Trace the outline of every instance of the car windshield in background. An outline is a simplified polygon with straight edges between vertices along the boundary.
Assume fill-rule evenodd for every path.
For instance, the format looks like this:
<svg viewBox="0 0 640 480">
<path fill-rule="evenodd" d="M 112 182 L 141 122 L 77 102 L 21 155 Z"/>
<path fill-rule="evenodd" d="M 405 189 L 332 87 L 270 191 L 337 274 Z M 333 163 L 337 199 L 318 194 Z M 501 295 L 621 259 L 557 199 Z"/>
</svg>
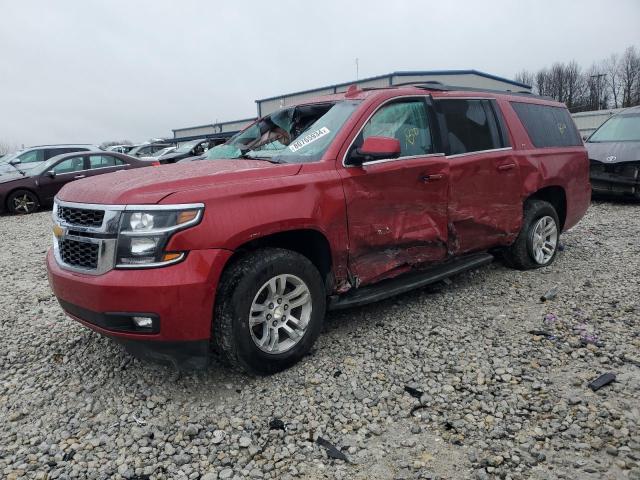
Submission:
<svg viewBox="0 0 640 480">
<path fill-rule="evenodd" d="M 359 101 L 343 101 L 336 103 L 328 103 L 299 106 L 280 110 L 260 120 L 250 127 L 231 138 L 227 143 L 214 147 L 207 152 L 206 158 L 211 159 L 253 158 L 285 163 L 305 163 L 319 160 L 326 150 L 335 136 L 359 104 Z"/>
<path fill-rule="evenodd" d="M 589 143 L 606 142 L 640 141 L 640 115 L 618 115 L 611 118 L 604 123 L 588 140 Z"/>
<path fill-rule="evenodd" d="M 185 143 L 178 147 L 175 151 L 177 153 L 187 153 L 191 151 L 197 144 L 201 142 L 201 140 L 198 140 L 194 141 Z"/>
</svg>

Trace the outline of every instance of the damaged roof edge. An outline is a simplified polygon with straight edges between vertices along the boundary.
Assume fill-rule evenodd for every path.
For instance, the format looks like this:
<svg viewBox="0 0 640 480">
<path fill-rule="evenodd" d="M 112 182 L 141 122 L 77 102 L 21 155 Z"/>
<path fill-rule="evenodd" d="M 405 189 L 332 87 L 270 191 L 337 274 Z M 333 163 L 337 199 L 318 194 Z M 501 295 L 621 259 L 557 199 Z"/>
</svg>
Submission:
<svg viewBox="0 0 640 480">
<path fill-rule="evenodd" d="M 334 92 L 338 88 L 360 83 L 388 78 L 390 81 L 389 86 L 394 86 L 391 82 L 394 77 L 425 75 L 475 75 L 511 84 L 520 88 L 525 88 L 529 89 L 533 88 L 529 85 L 502 77 L 490 74 L 473 69 L 465 70 L 445 70 L 423 71 L 398 71 L 387 74 L 364 78 L 352 81 L 329 85 L 300 91 L 283 94 L 261 99 L 255 100 L 258 104 L 262 102 L 273 100 L 280 98 L 310 93 L 333 88 Z"/>
</svg>

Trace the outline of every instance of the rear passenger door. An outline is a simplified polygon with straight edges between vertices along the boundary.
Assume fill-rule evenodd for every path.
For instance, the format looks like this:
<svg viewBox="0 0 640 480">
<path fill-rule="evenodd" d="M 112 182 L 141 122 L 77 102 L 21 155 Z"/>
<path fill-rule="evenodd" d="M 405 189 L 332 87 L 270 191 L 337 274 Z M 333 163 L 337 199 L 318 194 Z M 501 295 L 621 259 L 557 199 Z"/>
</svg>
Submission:
<svg viewBox="0 0 640 480">
<path fill-rule="evenodd" d="M 519 167 L 512 150 L 509 135 L 497 103 L 493 99 L 459 98 L 434 101 L 439 117 L 449 164 L 450 185 L 448 215 L 449 219 L 449 252 L 454 255 L 510 244 L 518 234 L 522 213 Z"/>
</svg>

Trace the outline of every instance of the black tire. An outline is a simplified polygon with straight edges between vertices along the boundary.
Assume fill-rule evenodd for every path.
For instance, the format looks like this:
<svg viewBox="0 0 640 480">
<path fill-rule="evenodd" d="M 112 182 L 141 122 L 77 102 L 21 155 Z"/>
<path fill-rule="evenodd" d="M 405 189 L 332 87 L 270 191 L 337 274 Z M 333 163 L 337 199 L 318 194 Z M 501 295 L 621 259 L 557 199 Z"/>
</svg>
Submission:
<svg viewBox="0 0 640 480">
<path fill-rule="evenodd" d="M 555 259 L 557 253 L 560 240 L 560 222 L 556 211 L 552 205 L 545 201 L 537 199 L 531 199 L 526 201 L 524 208 L 523 221 L 521 230 L 515 242 L 504 252 L 503 257 L 506 263 L 511 267 L 521 270 L 526 270 L 540 268 L 546 266 L 551 265 Z M 541 264 L 535 260 L 533 243 L 534 229 L 539 220 L 544 217 L 551 217 L 555 223 L 557 231 L 557 241 L 551 258 Z"/>
<path fill-rule="evenodd" d="M 28 190 L 16 190 L 10 194 L 7 200 L 7 209 L 14 214 L 27 214 L 35 212 L 39 207 L 39 200 L 36 194 Z"/>
<path fill-rule="evenodd" d="M 212 329 L 212 346 L 220 355 L 225 363 L 248 372 L 263 375 L 270 374 L 286 369 L 301 359 L 311 348 L 321 330 L 326 308 L 326 293 L 320 273 L 310 260 L 298 253 L 288 250 L 273 248 L 263 248 L 246 254 L 227 268 L 222 276 L 216 299 Z M 282 274 L 294 275 L 305 283 L 311 296 L 311 315 L 304 334 L 290 350 L 280 353 L 268 353 L 260 349 L 254 340 L 249 325 L 249 316 L 254 299 L 264 285 L 272 278 Z"/>
</svg>

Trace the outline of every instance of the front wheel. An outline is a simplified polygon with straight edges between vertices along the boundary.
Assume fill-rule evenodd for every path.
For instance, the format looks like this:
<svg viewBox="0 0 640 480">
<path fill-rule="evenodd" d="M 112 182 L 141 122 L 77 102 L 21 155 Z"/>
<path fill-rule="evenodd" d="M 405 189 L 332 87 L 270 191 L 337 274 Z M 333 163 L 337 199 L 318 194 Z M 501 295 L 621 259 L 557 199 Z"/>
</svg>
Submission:
<svg viewBox="0 0 640 480">
<path fill-rule="evenodd" d="M 320 274 L 311 261 L 299 253 L 282 249 L 266 248 L 249 253 L 228 268 L 222 276 L 217 297 L 212 331 L 214 347 L 229 364 L 253 373 L 269 374 L 288 368 L 305 355 L 310 350 L 320 331 L 326 310 L 326 293 Z"/>
<path fill-rule="evenodd" d="M 532 199 L 525 202 L 522 228 L 514 244 L 507 249 L 504 255 L 506 263 L 515 268 L 523 270 L 543 267 L 551 264 L 555 259 L 558 248 L 560 231 L 558 215 L 553 206 L 544 200 Z"/>
<path fill-rule="evenodd" d="M 7 206 L 10 212 L 14 214 L 27 214 L 35 212 L 39 205 L 38 197 L 33 192 L 26 190 L 17 190 L 8 197 Z"/>
</svg>

